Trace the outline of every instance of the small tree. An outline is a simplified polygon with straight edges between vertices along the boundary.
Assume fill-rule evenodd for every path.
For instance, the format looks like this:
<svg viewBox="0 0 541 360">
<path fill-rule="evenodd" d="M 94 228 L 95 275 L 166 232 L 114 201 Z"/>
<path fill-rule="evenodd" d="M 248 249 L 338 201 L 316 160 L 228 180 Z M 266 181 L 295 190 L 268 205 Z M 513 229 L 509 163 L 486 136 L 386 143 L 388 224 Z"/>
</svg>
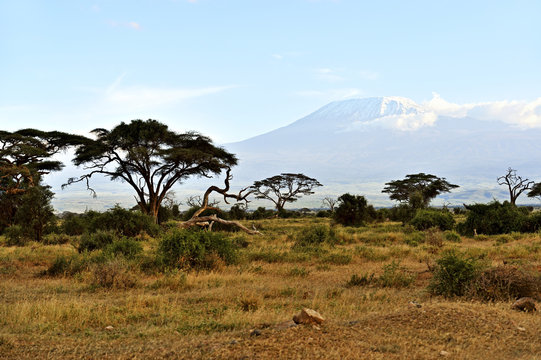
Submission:
<svg viewBox="0 0 541 360">
<path fill-rule="evenodd" d="M 301 174 L 283 173 L 278 175 L 254 182 L 253 186 L 251 188 L 256 196 L 257 199 L 266 199 L 272 201 L 275 205 L 276 209 L 278 213 L 282 212 L 286 203 L 296 201 L 303 195 L 309 195 L 314 193 L 312 189 L 323 185 L 315 179 Z"/>
<path fill-rule="evenodd" d="M 15 217 L 15 223 L 21 227 L 24 236 L 35 241 L 41 241 L 43 237 L 46 228 L 54 219 L 53 208 L 50 203 L 53 195 L 48 186 L 37 185 L 28 189 L 21 199 L 21 203 L 17 210 Z"/>
<path fill-rule="evenodd" d="M 365 197 L 360 195 L 352 195 L 348 193 L 341 195 L 338 199 L 338 204 L 333 215 L 333 218 L 337 223 L 348 226 L 359 226 L 364 225 L 365 222 L 372 220 L 375 216 L 376 212 L 372 205 L 369 205 Z"/>
<path fill-rule="evenodd" d="M 323 206 L 328 207 L 330 212 L 333 213 L 335 209 L 335 206 L 338 200 L 332 197 L 328 196 L 328 197 L 323 198 L 322 202 Z"/>
<path fill-rule="evenodd" d="M 445 178 L 440 178 L 430 174 L 419 173 L 415 174 L 406 175 L 405 179 L 399 180 L 394 180 L 385 184 L 386 185 L 382 192 L 391 194 L 389 196 L 391 200 L 395 200 L 407 205 L 415 209 L 428 207 L 431 200 L 442 193 L 449 192 L 453 189 L 460 186 L 447 182 Z"/>
<path fill-rule="evenodd" d="M 506 175 L 498 177 L 497 180 L 498 184 L 507 186 L 509 192 L 511 205 L 516 205 L 516 200 L 524 191 L 529 190 L 534 186 L 535 182 L 528 179 L 524 179 L 516 174 L 516 170 L 509 167 L 507 171 Z"/>
</svg>

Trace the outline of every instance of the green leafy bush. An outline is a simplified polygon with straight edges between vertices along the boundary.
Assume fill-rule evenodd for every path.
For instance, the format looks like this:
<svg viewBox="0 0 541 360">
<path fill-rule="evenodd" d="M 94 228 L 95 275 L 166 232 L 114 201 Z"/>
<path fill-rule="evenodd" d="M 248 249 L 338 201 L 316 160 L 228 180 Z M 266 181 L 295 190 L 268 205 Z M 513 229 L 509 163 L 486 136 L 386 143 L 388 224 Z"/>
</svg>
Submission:
<svg viewBox="0 0 541 360">
<path fill-rule="evenodd" d="M 23 246 L 29 241 L 28 237 L 25 236 L 23 228 L 19 225 L 13 225 L 11 226 L 10 226 L 4 230 L 4 235 L 6 239 L 6 244 L 9 246 Z"/>
<path fill-rule="evenodd" d="M 445 231 L 444 233 L 444 237 L 446 241 L 460 243 L 458 242 L 462 242 L 462 239 L 460 235 L 454 231 Z"/>
<path fill-rule="evenodd" d="M 352 195 L 347 193 L 340 196 L 337 202 L 337 206 L 333 214 L 333 218 L 336 223 L 348 226 L 363 226 L 366 222 L 374 220 L 377 216 L 376 211 L 372 205 L 369 205 L 365 197 L 360 195 Z"/>
<path fill-rule="evenodd" d="M 92 233 L 98 231 L 112 231 L 119 235 L 124 236 L 133 237 L 139 235 L 142 231 L 152 236 L 158 236 L 160 229 L 159 225 L 155 224 L 153 218 L 138 211 L 131 211 L 116 205 L 115 207 L 105 212 L 101 213 L 94 211 L 88 211 L 83 214 L 73 214 L 65 219 L 62 225 L 63 232 L 69 235 L 80 235 L 87 232 Z"/>
<path fill-rule="evenodd" d="M 109 230 L 123 236 L 133 237 L 139 235 L 142 231 L 152 236 L 158 235 L 160 229 L 158 225 L 154 223 L 154 219 L 150 216 L 144 214 L 138 211 L 130 211 L 117 205 L 113 208 L 92 219 L 91 227 L 88 229 L 92 232 L 98 230 Z"/>
<path fill-rule="evenodd" d="M 477 275 L 482 268 L 477 259 L 466 257 L 454 250 L 447 250 L 436 262 L 436 266 L 433 277 L 429 286 L 429 291 L 433 294 L 438 295 L 442 295 L 446 297 L 463 296 L 470 283 Z"/>
<path fill-rule="evenodd" d="M 69 256 L 58 256 L 48 268 L 40 274 L 47 276 L 72 276 L 87 270 L 93 264 L 99 264 L 107 261 L 106 257 L 99 253 L 85 253 Z"/>
<path fill-rule="evenodd" d="M 295 247 L 317 246 L 326 243 L 331 245 L 335 243 L 337 239 L 334 231 L 331 227 L 324 225 L 316 225 L 309 228 L 301 230 L 296 236 Z"/>
<path fill-rule="evenodd" d="M 114 239 L 113 242 L 108 245 L 104 248 L 104 253 L 110 256 L 117 257 L 115 256 L 121 255 L 128 259 L 132 259 L 141 253 L 142 253 L 143 249 L 140 243 L 134 239 L 130 238 L 124 238 L 120 239 Z"/>
<path fill-rule="evenodd" d="M 405 243 L 408 245 L 415 247 L 422 243 L 424 243 L 426 239 L 424 232 L 415 231 L 410 233 L 406 233 L 405 239 Z"/>
<path fill-rule="evenodd" d="M 51 233 L 44 236 L 42 241 L 44 244 L 51 245 L 58 245 L 65 244 L 69 243 L 72 239 L 71 236 L 65 234 Z"/>
<path fill-rule="evenodd" d="M 528 219 L 527 209 L 514 206 L 507 202 L 502 203 L 495 201 L 488 204 L 479 204 L 469 205 L 466 207 L 468 211 L 466 221 L 462 223 L 457 227 L 459 232 L 463 235 L 472 236 L 477 232 L 477 234 L 493 235 L 498 234 L 503 234 L 521 230 Z M 530 224 L 529 226 L 535 226 Z"/>
<path fill-rule="evenodd" d="M 62 232 L 68 235 L 81 235 L 88 231 L 89 225 L 89 220 L 86 214 L 81 215 L 75 214 L 71 214 L 63 220 L 62 227 Z M 94 213 L 97 214 L 99 213 Z"/>
<path fill-rule="evenodd" d="M 98 231 L 94 233 L 86 233 L 81 236 L 80 242 L 78 248 L 78 252 L 81 253 L 87 251 L 92 251 L 102 249 L 113 242 L 117 238 L 115 233 L 111 231 Z"/>
<path fill-rule="evenodd" d="M 416 213 L 412 220 L 411 219 L 410 224 L 418 230 L 427 230 L 431 228 L 436 227 L 443 231 L 453 229 L 455 222 L 451 212 L 432 209 L 419 209 Z"/>
<path fill-rule="evenodd" d="M 162 236 L 158 249 L 158 256 L 162 258 L 165 267 L 180 268 L 210 269 L 219 265 L 216 260 L 220 260 L 227 264 L 231 264 L 236 260 L 238 248 L 226 237 L 223 234 L 205 231 L 199 231 L 176 229 Z"/>
</svg>

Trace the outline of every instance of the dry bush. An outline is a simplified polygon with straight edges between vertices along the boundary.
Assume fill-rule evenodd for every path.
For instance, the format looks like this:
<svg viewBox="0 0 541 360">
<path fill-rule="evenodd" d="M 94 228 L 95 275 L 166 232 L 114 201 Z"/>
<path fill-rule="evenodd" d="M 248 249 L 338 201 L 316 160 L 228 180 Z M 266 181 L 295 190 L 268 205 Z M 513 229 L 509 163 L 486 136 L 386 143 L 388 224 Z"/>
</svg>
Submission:
<svg viewBox="0 0 541 360">
<path fill-rule="evenodd" d="M 466 293 L 467 296 L 487 301 L 507 301 L 516 299 L 522 297 L 530 297 L 539 298 L 541 287 L 541 277 L 525 270 L 512 266 L 500 266 L 488 269 L 480 273 L 470 284 Z"/>
<path fill-rule="evenodd" d="M 258 297 L 254 296 L 247 296 L 239 300 L 239 305 L 242 311 L 247 312 L 251 311 L 255 311 L 260 307 L 261 301 Z"/>
<path fill-rule="evenodd" d="M 438 229 L 440 228 L 433 227 L 428 229 L 427 228 L 425 235 L 426 243 L 432 246 L 440 248 L 443 246 L 443 233 Z"/>
<path fill-rule="evenodd" d="M 100 264 L 95 264 L 91 270 L 91 282 L 92 286 L 101 287 L 111 289 L 125 289 L 134 288 L 137 284 L 137 278 L 125 261 L 116 259 Z"/>
</svg>

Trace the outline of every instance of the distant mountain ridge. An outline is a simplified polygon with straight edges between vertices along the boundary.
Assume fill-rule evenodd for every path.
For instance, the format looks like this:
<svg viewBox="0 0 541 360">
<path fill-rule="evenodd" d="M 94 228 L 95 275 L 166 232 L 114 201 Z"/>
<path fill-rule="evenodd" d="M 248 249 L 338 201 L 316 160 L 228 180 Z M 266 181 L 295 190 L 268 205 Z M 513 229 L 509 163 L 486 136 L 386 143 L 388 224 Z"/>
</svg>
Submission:
<svg viewBox="0 0 541 360">
<path fill-rule="evenodd" d="M 339 194 L 346 190 L 366 195 L 379 205 L 389 205 L 388 198 L 380 191 L 386 181 L 403 178 L 407 174 L 420 172 L 431 173 L 443 177 L 462 187 L 443 197 L 447 202 L 458 203 L 465 201 L 490 201 L 495 197 L 506 199 L 505 189 L 497 185 L 496 180 L 509 166 L 517 169 L 519 174 L 541 182 L 541 129 L 524 129 L 498 121 L 479 120 L 471 117 L 459 117 L 439 116 L 429 109 L 404 97 L 373 97 L 332 102 L 289 125 L 252 138 L 224 146 L 239 157 L 240 165 L 235 171 L 235 177 L 240 182 L 249 182 L 283 172 L 302 172 L 319 180 L 325 185 L 324 191 L 333 194 Z M 524 197 L 519 200 L 533 201 Z"/>
</svg>

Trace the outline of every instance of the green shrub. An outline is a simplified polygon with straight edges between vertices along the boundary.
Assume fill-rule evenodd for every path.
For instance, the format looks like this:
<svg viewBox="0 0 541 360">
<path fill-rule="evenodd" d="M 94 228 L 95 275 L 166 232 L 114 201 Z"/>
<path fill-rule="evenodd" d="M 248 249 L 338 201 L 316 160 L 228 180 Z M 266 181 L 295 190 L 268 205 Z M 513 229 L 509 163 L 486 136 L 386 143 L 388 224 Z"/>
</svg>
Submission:
<svg viewBox="0 0 541 360">
<path fill-rule="evenodd" d="M 64 256 L 58 256 L 54 261 L 48 269 L 43 272 L 43 275 L 52 276 L 61 276 L 66 274 L 70 266 L 71 259 L 69 259 Z"/>
<path fill-rule="evenodd" d="M 65 244 L 69 243 L 72 239 L 69 235 L 63 234 L 51 233 L 44 236 L 42 241 L 44 244 L 51 245 L 58 245 Z"/>
<path fill-rule="evenodd" d="M 496 237 L 496 242 L 494 242 L 498 245 L 506 244 L 507 243 L 514 240 L 512 236 L 507 234 L 503 234 Z"/>
<path fill-rule="evenodd" d="M 538 232 L 541 228 L 541 211 L 537 211 L 530 214 L 523 220 L 521 231 L 524 232 Z"/>
<path fill-rule="evenodd" d="M 337 238 L 335 233 L 333 229 L 328 226 L 324 225 L 316 225 L 309 228 L 301 230 L 296 236 L 296 240 L 294 246 L 296 247 L 317 246 L 326 243 L 331 245 L 335 243 Z"/>
<path fill-rule="evenodd" d="M 209 269 L 219 264 L 215 261 L 219 259 L 227 264 L 233 263 L 237 257 L 237 247 L 227 238 L 223 234 L 205 231 L 175 229 L 162 237 L 158 249 L 158 254 L 163 260 L 165 266 L 175 268 L 184 268 Z"/>
<path fill-rule="evenodd" d="M 405 204 L 400 204 L 402 205 L 395 206 L 389 209 L 384 214 L 392 221 L 400 221 L 405 224 L 407 223 L 415 216 L 416 210 L 410 206 Z"/>
<path fill-rule="evenodd" d="M 436 295 L 442 295 L 446 297 L 459 296 L 463 296 L 471 281 L 476 277 L 482 267 L 476 259 L 469 257 L 468 258 L 454 250 L 447 250 L 436 262 L 436 266 L 433 277 L 429 286 L 429 292 Z"/>
<path fill-rule="evenodd" d="M 266 219 L 269 218 L 274 217 L 275 214 L 272 210 L 268 210 L 264 207 L 258 207 L 256 210 L 251 213 L 248 213 L 247 216 L 249 219 L 254 220 Z"/>
<path fill-rule="evenodd" d="M 524 209 L 515 206 L 506 201 L 502 203 L 495 201 L 488 204 L 478 204 L 470 205 L 466 207 L 468 211 L 466 221 L 460 224 L 457 228 L 462 235 L 473 236 L 475 233 L 489 235 L 504 234 L 521 230 L 527 221 L 528 216 Z"/>
<path fill-rule="evenodd" d="M 446 241 L 458 243 L 462 242 L 462 239 L 460 235 L 454 231 L 449 231 L 449 230 L 444 232 L 444 237 Z"/>
<path fill-rule="evenodd" d="M 124 238 L 122 239 L 114 239 L 113 242 L 108 245 L 104 248 L 104 253 L 111 256 L 116 256 L 121 255 L 128 259 L 133 259 L 143 251 L 142 245 L 134 239 L 130 238 Z"/>
<path fill-rule="evenodd" d="M 87 232 L 93 233 L 99 231 L 112 231 L 119 235 L 124 236 L 133 237 L 145 232 L 152 236 L 157 236 L 160 231 L 160 227 L 154 221 L 152 217 L 139 211 L 130 211 L 117 205 L 105 212 L 101 213 L 94 211 L 88 211 L 83 214 L 72 214 L 65 219 L 62 225 L 62 231 L 69 235 L 80 235 Z"/>
<path fill-rule="evenodd" d="M 84 253 L 84 254 L 68 256 L 58 256 L 48 268 L 40 274 L 47 276 L 72 276 L 87 270 L 93 264 L 98 264 L 106 262 L 106 258 L 101 254 L 92 254 Z"/>
<path fill-rule="evenodd" d="M 410 222 L 411 225 L 418 230 L 427 230 L 431 228 L 436 227 L 443 231 L 453 229 L 455 222 L 453 217 L 451 213 L 447 211 L 436 210 L 432 209 L 419 209 L 416 213 L 412 220 Z"/>
<path fill-rule="evenodd" d="M 102 249 L 113 242 L 116 238 L 115 232 L 110 231 L 98 231 L 92 234 L 86 233 L 81 236 L 80 242 L 78 248 L 78 252 L 81 253 L 87 251 L 92 251 Z"/>
<path fill-rule="evenodd" d="M 64 219 L 61 228 L 62 228 L 62 232 L 68 235 L 81 235 L 88 231 L 89 223 L 84 215 L 73 214 Z"/>
<path fill-rule="evenodd" d="M 6 245 L 11 246 L 24 246 L 27 242 L 31 241 L 25 236 L 23 228 L 19 225 L 13 225 L 11 226 L 10 226 L 4 230 L 4 235 L 6 239 Z"/>
<path fill-rule="evenodd" d="M 414 247 L 419 245 L 420 244 L 425 242 L 426 238 L 425 239 L 425 234 L 421 232 L 416 231 L 411 233 L 406 233 L 405 242 L 407 245 L 414 246 Z"/>
<path fill-rule="evenodd" d="M 99 230 L 113 231 L 118 234 L 124 236 L 133 237 L 139 235 L 142 231 L 152 236 L 158 235 L 160 229 L 158 224 L 156 224 L 151 216 L 144 214 L 139 211 L 131 211 L 116 205 L 115 207 L 107 211 L 92 219 L 91 225 L 89 229 L 92 232 Z"/>
<path fill-rule="evenodd" d="M 377 216 L 376 211 L 372 205 L 369 205 L 365 197 L 360 195 L 352 195 L 348 193 L 342 195 L 338 198 L 337 205 L 333 214 L 333 220 L 337 223 L 346 226 L 363 226 L 366 222 L 374 220 Z"/>
</svg>

